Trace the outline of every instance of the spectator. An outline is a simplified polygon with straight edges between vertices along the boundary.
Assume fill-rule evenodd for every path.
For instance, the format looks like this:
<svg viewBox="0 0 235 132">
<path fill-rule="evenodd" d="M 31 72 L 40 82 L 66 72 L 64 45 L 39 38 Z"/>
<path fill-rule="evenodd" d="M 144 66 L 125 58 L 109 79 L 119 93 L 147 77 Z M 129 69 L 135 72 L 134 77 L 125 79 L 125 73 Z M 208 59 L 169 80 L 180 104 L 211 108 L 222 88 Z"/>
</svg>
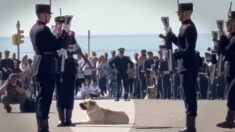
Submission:
<svg viewBox="0 0 235 132">
<path fill-rule="evenodd" d="M 6 110 L 8 114 L 9 112 L 10 114 L 11 110 L 10 104 L 14 103 L 19 103 L 20 105 L 20 111 L 22 112 L 25 110 L 23 109 L 26 99 L 25 90 L 22 83 L 19 78 L 20 76 L 20 74 L 12 73 L 14 74 L 10 74 L 9 78 L 6 80 L 0 89 L 0 93 L 3 94 L 4 92 L 4 94 L 1 98 L 3 105 L 4 103 L 4 107 Z"/>
<path fill-rule="evenodd" d="M 133 78 L 134 90 L 133 88 L 134 93 L 133 94 L 134 98 L 140 99 L 140 94 L 141 92 L 140 87 L 141 83 L 140 85 L 139 72 L 139 66 L 140 64 L 139 59 L 139 55 L 140 54 L 136 53 L 134 55 L 133 65 L 134 63 L 134 80 Z"/>
<path fill-rule="evenodd" d="M 98 59 L 96 56 L 96 52 L 92 52 L 92 55 L 91 60 L 94 65 L 94 67 L 98 67 L 96 66 Z M 96 82 L 97 82 L 97 71 L 96 70 L 92 70 L 92 76 L 93 80 L 91 81 Z"/>
<path fill-rule="evenodd" d="M 106 63 L 108 59 L 108 53 L 104 53 L 105 61 Z"/>
<path fill-rule="evenodd" d="M 17 61 L 15 60 L 13 60 L 14 67 L 12 71 L 12 73 L 21 73 L 21 69 L 20 69 Z"/>
<path fill-rule="evenodd" d="M 97 74 L 99 79 L 99 86 L 101 89 L 101 94 L 103 97 L 106 93 L 107 95 L 107 90 L 106 86 L 107 80 L 106 78 L 108 74 L 108 68 L 107 64 L 105 60 L 106 60 L 104 56 L 102 54 L 99 58 L 98 62 L 97 63 L 97 68 L 96 66 L 97 70 Z"/>
<path fill-rule="evenodd" d="M 93 82 L 93 86 L 92 84 L 91 89 L 90 97 L 92 98 L 96 98 L 100 97 L 101 90 L 100 89 L 97 83 L 98 82 Z"/>
<path fill-rule="evenodd" d="M 82 100 L 83 99 L 88 99 L 90 96 L 90 91 L 91 93 L 90 88 L 90 84 L 88 79 L 85 79 L 84 84 L 82 84 L 81 93 Z"/>
<path fill-rule="evenodd" d="M 89 80 L 89 84 L 91 82 L 92 78 L 92 70 L 94 70 L 93 66 L 94 66 L 92 61 L 89 59 L 88 59 L 88 55 L 86 52 L 84 55 L 87 60 L 88 60 L 91 65 L 93 67 L 89 67 L 91 66 L 83 59 L 79 61 L 79 65 L 81 68 L 84 74 L 85 78 Z"/>
<path fill-rule="evenodd" d="M 12 59 L 14 62 L 15 60 L 18 67 L 20 63 L 20 62 L 21 61 L 16 58 L 16 53 L 13 53 L 12 55 Z"/>
<path fill-rule="evenodd" d="M 84 83 L 85 76 L 84 75 L 83 70 L 82 72 L 82 67 L 78 64 L 77 64 L 77 68 L 76 83 L 75 91 L 75 95 L 76 97 L 79 90 L 79 88 L 81 88 L 83 83 Z M 76 63 L 78 63 L 81 58 L 78 57 L 77 61 L 78 59 L 78 62 Z"/>
<path fill-rule="evenodd" d="M 30 66 L 31 68 L 32 66 L 32 62 L 33 64 L 32 58 L 31 60 L 29 57 L 28 62 Z"/>
<path fill-rule="evenodd" d="M 31 88 L 30 84 L 32 76 L 31 78 L 31 67 L 29 63 L 28 62 L 28 57 L 26 54 L 22 59 L 22 60 L 20 64 L 20 68 L 22 72 L 23 76 L 23 79 L 24 85 L 26 89 L 30 89 Z"/>
<path fill-rule="evenodd" d="M 2 68 L 0 68 L 2 71 L 2 75 L 3 73 L 2 78 L 3 82 L 8 79 L 9 75 L 11 74 L 14 67 L 13 60 L 9 59 L 10 51 L 7 50 L 3 53 L 5 53 L 5 58 L 1 60 L 1 64 L 0 67 Z"/>
</svg>

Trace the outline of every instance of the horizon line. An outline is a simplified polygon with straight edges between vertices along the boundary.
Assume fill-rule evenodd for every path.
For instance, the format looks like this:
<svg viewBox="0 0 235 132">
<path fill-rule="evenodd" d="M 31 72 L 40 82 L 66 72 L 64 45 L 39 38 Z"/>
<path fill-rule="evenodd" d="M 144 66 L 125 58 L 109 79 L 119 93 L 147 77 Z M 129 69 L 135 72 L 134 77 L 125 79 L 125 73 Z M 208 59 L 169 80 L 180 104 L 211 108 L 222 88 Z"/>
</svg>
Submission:
<svg viewBox="0 0 235 132">
<path fill-rule="evenodd" d="M 96 34 L 92 35 L 91 33 L 91 37 L 121 37 L 136 36 L 155 36 L 156 34 L 156 36 L 160 34 L 165 34 L 163 33 L 157 33 L 155 34 Z M 86 37 L 89 35 L 83 35 L 85 34 L 81 35 L 76 35 L 76 37 Z M 10 37 L 12 36 L 0 36 L 0 38 L 3 38 Z M 200 34 L 211 34 L 209 33 L 197 33 Z M 30 37 L 28 36 L 23 36 L 26 37 Z"/>
</svg>

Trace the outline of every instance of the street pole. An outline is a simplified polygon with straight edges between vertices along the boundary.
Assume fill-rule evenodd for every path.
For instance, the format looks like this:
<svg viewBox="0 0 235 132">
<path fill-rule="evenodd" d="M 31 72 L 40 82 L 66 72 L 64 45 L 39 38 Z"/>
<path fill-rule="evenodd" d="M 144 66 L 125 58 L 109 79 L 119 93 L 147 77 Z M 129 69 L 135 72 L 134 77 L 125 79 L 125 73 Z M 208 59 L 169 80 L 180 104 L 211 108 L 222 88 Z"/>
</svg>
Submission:
<svg viewBox="0 0 235 132">
<path fill-rule="evenodd" d="M 88 30 L 88 55 L 90 58 L 90 30 Z"/>
<path fill-rule="evenodd" d="M 17 44 L 18 42 L 17 47 L 17 59 L 20 60 L 20 45 L 19 43 L 20 39 L 19 41 L 20 37 L 19 39 L 20 31 L 20 21 L 17 21 L 16 27 L 17 29 Z"/>
</svg>

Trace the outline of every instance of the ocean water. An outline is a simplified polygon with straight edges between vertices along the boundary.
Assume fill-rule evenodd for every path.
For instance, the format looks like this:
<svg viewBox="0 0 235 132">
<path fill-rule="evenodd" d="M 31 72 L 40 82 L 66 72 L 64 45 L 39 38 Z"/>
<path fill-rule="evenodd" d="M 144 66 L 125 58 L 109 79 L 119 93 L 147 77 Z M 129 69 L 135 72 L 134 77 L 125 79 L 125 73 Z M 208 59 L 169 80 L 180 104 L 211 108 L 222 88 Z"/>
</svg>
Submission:
<svg viewBox="0 0 235 132">
<path fill-rule="evenodd" d="M 121 47 L 124 47 L 126 50 L 125 54 L 133 58 L 133 54 L 137 52 L 139 53 L 141 49 L 145 49 L 148 51 L 153 51 L 154 55 L 157 55 L 158 47 L 163 44 L 163 42 L 160 38 L 159 39 L 157 34 L 155 35 L 104 35 L 100 36 L 96 35 L 95 36 L 91 36 L 90 43 L 90 52 L 94 51 L 96 52 L 98 56 L 105 53 L 105 52 L 109 53 L 109 57 L 110 55 L 110 51 L 112 50 L 116 50 Z M 201 52 L 201 56 L 203 56 L 209 46 L 210 47 L 212 44 L 211 39 L 212 39 L 210 34 L 199 34 L 198 37 L 196 49 Z M 24 41 L 26 42 L 20 46 L 20 55 L 21 59 L 24 55 L 28 55 L 31 59 L 33 57 L 34 53 L 31 42 L 29 37 L 25 37 Z M 2 52 L 7 49 L 11 51 L 12 52 L 16 52 L 18 48 L 14 45 L 12 43 L 11 37 L 0 37 L 0 51 Z M 77 36 L 76 38 L 84 53 L 88 52 L 88 40 L 87 36 Z"/>
</svg>

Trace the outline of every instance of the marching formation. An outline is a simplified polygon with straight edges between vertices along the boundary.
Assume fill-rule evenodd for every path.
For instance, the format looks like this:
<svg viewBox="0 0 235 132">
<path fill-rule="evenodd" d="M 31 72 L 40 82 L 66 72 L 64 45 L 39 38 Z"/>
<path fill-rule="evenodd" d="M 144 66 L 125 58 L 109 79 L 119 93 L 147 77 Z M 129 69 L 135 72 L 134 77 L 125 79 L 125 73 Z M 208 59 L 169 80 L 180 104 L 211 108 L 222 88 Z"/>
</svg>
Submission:
<svg viewBox="0 0 235 132">
<path fill-rule="evenodd" d="M 227 37 L 224 31 L 224 21 L 218 19 L 217 23 L 219 31 L 212 31 L 213 43 L 213 47 L 209 48 L 207 52 L 203 58 L 196 49 L 197 39 L 197 28 L 190 16 L 193 14 L 193 3 L 178 3 L 177 16 L 182 25 L 179 29 L 179 34 L 175 35 L 171 29 L 168 17 L 161 17 L 165 30 L 165 35 L 160 34 L 159 37 L 164 40 L 164 45 L 160 45 L 156 56 L 152 51 L 147 51 L 143 48 L 140 53 L 135 53 L 133 57 L 125 56 L 125 48 L 119 48 L 117 56 L 115 50 L 111 50 L 111 57 L 108 59 L 108 53 L 97 57 L 95 51 L 90 58 L 87 53 L 83 53 L 75 37 L 75 32 L 70 29 L 73 16 L 68 15 L 55 17 L 55 26 L 51 29 L 46 25 L 50 22 L 51 16 L 51 6 L 46 4 L 36 4 L 36 11 L 37 20 L 30 31 L 30 37 L 35 54 L 33 61 L 27 61 L 27 56 L 20 62 L 14 58 L 9 60 L 9 51 L 5 51 L 5 59 L 0 58 L 0 65 L 2 85 L 0 89 L 1 100 L 7 112 L 11 112 L 10 104 L 17 101 L 20 105 L 20 110 L 24 112 L 27 99 L 33 92 L 36 96 L 36 113 L 38 132 L 49 132 L 49 127 L 48 122 L 50 107 L 53 98 L 54 90 L 56 94 L 57 107 L 59 120 L 58 127 L 75 126 L 71 120 L 74 104 L 74 100 L 80 90 L 82 99 L 95 98 L 114 98 L 117 102 L 123 97 L 125 101 L 130 101 L 130 99 L 183 99 L 185 104 L 186 114 L 186 128 L 179 132 L 196 132 L 197 103 L 197 99 L 228 99 L 227 104 L 228 110 L 225 121 L 217 124 L 217 127 L 226 128 L 235 128 L 234 120 L 235 116 L 235 30 L 235 11 L 229 10 L 229 14 L 226 27 L 229 34 Z M 29 96 L 25 94 L 28 90 L 24 88 L 30 85 L 32 83 L 33 90 L 28 92 Z M 173 51 L 173 44 L 178 48 Z M 23 82 L 18 79 L 23 77 Z M 21 70 L 23 74 L 18 74 Z M 73 58 L 76 54 L 77 59 Z"/>
</svg>

